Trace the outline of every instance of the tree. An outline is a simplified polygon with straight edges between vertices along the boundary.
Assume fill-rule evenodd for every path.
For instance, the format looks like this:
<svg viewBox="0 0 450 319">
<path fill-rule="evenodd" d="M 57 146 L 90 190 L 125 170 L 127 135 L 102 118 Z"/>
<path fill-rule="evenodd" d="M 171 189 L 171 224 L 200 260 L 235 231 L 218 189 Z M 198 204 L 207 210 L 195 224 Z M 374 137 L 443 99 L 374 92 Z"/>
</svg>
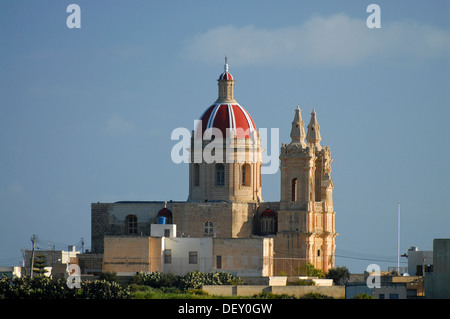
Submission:
<svg viewBox="0 0 450 319">
<path fill-rule="evenodd" d="M 336 285 L 345 285 L 348 281 L 350 277 L 350 274 L 348 269 L 344 266 L 339 266 L 333 269 L 330 269 L 326 275 L 326 278 L 331 279 L 333 279 L 333 283 Z"/>
<path fill-rule="evenodd" d="M 321 278 L 325 277 L 324 276 L 323 271 L 320 269 L 314 267 L 313 264 L 312 264 L 308 262 L 306 265 L 306 275 L 309 276 Z"/>
<path fill-rule="evenodd" d="M 47 263 L 46 256 L 44 255 L 36 255 L 34 262 L 33 272 L 36 274 L 40 276 L 45 275 L 46 271 L 47 272 L 49 271 L 44 268 L 47 267 Z"/>
</svg>

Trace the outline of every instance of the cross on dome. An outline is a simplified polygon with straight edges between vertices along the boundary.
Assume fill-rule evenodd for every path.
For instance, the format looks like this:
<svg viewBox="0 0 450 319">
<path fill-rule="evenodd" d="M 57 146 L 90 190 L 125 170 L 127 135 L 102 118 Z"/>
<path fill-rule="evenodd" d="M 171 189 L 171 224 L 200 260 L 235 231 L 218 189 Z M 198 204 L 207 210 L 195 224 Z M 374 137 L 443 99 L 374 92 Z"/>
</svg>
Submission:
<svg viewBox="0 0 450 319">
<path fill-rule="evenodd" d="M 220 75 L 219 80 L 224 80 L 233 81 L 234 79 L 232 75 L 229 72 L 228 58 L 226 55 L 225 57 L 224 72 Z"/>
</svg>

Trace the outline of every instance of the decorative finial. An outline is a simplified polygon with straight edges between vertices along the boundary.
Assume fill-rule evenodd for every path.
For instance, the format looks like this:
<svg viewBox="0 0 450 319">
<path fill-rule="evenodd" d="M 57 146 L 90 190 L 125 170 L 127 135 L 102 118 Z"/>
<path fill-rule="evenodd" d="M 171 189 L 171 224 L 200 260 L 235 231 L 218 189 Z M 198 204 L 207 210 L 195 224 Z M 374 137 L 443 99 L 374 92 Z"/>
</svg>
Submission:
<svg viewBox="0 0 450 319">
<path fill-rule="evenodd" d="M 294 119 L 292 123 L 291 134 L 290 133 L 291 139 L 291 143 L 299 144 L 302 148 L 306 148 L 306 144 L 304 140 L 306 135 L 305 136 L 304 123 L 301 116 L 301 110 L 299 106 L 296 107 Z"/>
<path fill-rule="evenodd" d="M 314 145 L 316 149 L 320 150 L 321 149 L 320 142 L 321 141 L 320 126 L 318 123 L 315 109 L 312 110 L 310 122 L 307 127 L 308 131 L 306 137 L 306 139 L 309 145 Z"/>
<path fill-rule="evenodd" d="M 228 72 L 228 59 L 226 55 L 225 56 L 225 60 L 224 71 L 227 72 Z"/>
<path fill-rule="evenodd" d="M 164 201 L 164 208 L 167 208 L 167 201 Z"/>
</svg>

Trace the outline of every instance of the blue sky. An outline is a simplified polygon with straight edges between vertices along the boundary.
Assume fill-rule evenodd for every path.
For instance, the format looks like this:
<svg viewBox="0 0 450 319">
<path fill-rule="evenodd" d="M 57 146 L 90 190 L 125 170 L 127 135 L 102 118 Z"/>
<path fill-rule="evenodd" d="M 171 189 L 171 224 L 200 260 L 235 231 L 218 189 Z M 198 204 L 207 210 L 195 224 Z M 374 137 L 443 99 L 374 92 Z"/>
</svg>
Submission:
<svg viewBox="0 0 450 319">
<path fill-rule="evenodd" d="M 289 134 L 295 108 L 299 105 L 306 125 L 314 107 L 321 127 L 322 143 L 331 147 L 337 236 L 336 264 L 348 267 L 351 272 L 363 272 L 371 263 L 377 263 L 384 269 L 397 263 L 397 202 L 401 203 L 401 253 L 412 246 L 431 251 L 433 238 L 450 237 L 450 214 L 446 201 L 449 191 L 449 158 L 450 44 L 449 1 L 443 1 L 194 1 L 15 1 L 1 0 L 0 9 L 0 265 L 20 264 L 22 248 L 31 248 L 30 237 L 37 233 L 39 248 L 46 249 L 49 241 L 59 250 L 85 239 L 85 248 L 90 248 L 90 203 L 126 200 L 186 200 L 188 195 L 188 166 L 171 161 L 171 132 L 178 127 L 193 128 L 193 122 L 217 97 L 217 79 L 223 68 L 225 54 L 229 57 L 230 71 L 236 79 L 235 98 L 252 116 L 258 128 L 279 128 L 281 143 L 290 141 Z M 278 201 L 280 196 L 280 174 L 263 175 L 263 197 L 265 201 Z M 68 29 L 66 8 L 73 2 L 81 7 L 81 29 Z M 377 3 L 381 9 L 381 29 L 367 29 L 367 5 Z"/>
</svg>

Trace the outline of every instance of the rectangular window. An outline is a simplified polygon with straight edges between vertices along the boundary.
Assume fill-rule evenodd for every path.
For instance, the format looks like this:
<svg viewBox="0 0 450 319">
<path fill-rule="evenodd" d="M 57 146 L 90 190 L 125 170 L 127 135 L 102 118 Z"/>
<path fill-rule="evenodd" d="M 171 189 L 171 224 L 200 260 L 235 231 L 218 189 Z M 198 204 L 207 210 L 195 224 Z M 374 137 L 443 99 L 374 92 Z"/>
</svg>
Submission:
<svg viewBox="0 0 450 319">
<path fill-rule="evenodd" d="M 199 186 L 200 182 L 200 165 L 198 164 L 194 164 L 193 168 L 194 172 L 193 171 L 194 175 L 194 186 Z"/>
<path fill-rule="evenodd" d="M 223 164 L 217 164 L 216 167 L 216 186 L 224 186 L 225 184 L 225 169 Z"/>
<path fill-rule="evenodd" d="M 198 255 L 197 257 L 197 251 L 190 251 L 189 254 L 189 264 L 196 264 L 198 263 L 197 259 Z"/>
<path fill-rule="evenodd" d="M 389 294 L 389 299 L 399 299 L 399 295 L 396 293 L 392 294 Z"/>
<path fill-rule="evenodd" d="M 206 222 L 205 225 L 205 230 L 204 235 L 207 236 L 213 236 L 214 234 L 214 230 L 213 223 L 211 222 Z"/>
<path fill-rule="evenodd" d="M 171 264 L 172 254 L 171 256 L 171 251 L 170 249 L 166 249 L 164 252 L 164 263 L 167 264 Z"/>
<path fill-rule="evenodd" d="M 222 267 L 222 256 L 216 256 L 216 267 L 217 269 L 221 269 Z"/>
<path fill-rule="evenodd" d="M 164 237 L 170 237 L 170 229 L 164 229 Z"/>
</svg>

